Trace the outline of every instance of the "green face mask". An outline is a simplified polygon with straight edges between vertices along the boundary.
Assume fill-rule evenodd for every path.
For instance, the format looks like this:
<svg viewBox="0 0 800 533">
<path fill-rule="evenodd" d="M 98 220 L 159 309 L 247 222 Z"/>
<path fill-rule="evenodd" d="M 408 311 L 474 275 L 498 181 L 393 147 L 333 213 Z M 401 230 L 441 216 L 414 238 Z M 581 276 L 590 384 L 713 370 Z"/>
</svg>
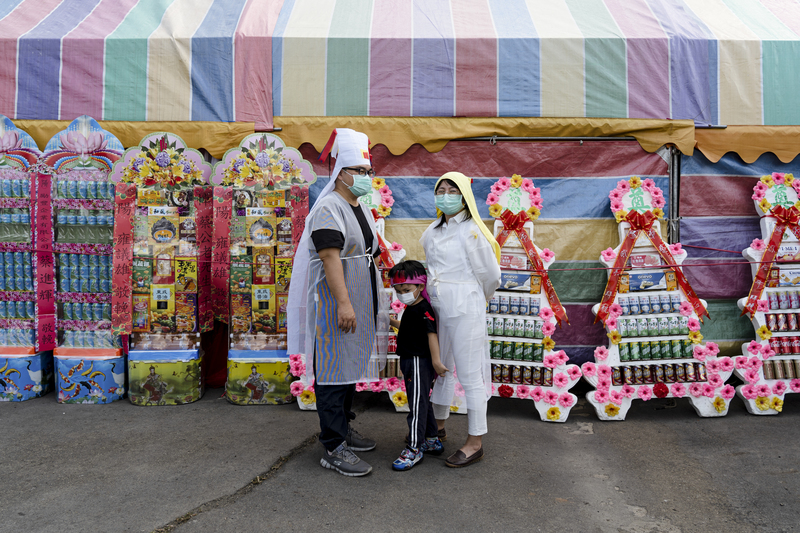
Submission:
<svg viewBox="0 0 800 533">
<path fill-rule="evenodd" d="M 461 194 L 444 194 L 435 196 L 435 206 L 446 215 L 453 215 L 459 212 L 463 207 Z"/>
<path fill-rule="evenodd" d="M 370 192 L 372 187 L 372 179 L 367 175 L 363 176 L 350 174 L 354 180 L 353 185 L 348 187 L 350 191 L 357 197 L 360 197 Z"/>
</svg>

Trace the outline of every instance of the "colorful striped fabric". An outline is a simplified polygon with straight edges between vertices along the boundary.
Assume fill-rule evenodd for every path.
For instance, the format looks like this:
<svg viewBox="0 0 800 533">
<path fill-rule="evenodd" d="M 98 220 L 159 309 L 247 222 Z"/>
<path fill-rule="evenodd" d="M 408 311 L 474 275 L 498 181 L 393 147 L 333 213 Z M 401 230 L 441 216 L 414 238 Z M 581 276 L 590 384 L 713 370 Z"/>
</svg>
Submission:
<svg viewBox="0 0 800 533">
<path fill-rule="evenodd" d="M 386 235 L 389 241 L 399 242 L 406 248 L 409 259 L 425 260 L 418 239 L 435 216 L 433 188 L 437 179 L 446 172 L 456 170 L 474 178 L 472 186 L 481 216 L 490 228 L 492 224 L 485 201 L 491 186 L 498 178 L 515 174 L 531 178 L 540 189 L 544 204 L 541 217 L 534 223 L 534 240 L 539 247 L 552 249 L 558 261 L 549 269 L 554 286 L 566 308 L 571 324 L 556 332 L 554 339 L 577 362 L 586 361 L 596 346 L 608 344 L 602 327 L 594 322 L 591 306 L 600 302 L 607 278 L 606 271 L 599 261 L 601 250 L 619 245 L 618 226 L 611 212 L 608 194 L 620 179 L 627 179 L 632 175 L 653 178 L 669 200 L 668 165 L 659 155 L 647 153 L 635 142 L 502 142 L 493 146 L 488 143 L 452 141 L 441 152 L 431 153 L 416 145 L 402 155 L 394 156 L 380 145 L 372 149 L 374 166 L 392 191 L 395 202 L 386 224 Z M 307 143 L 300 149 L 304 158 L 314 163 L 318 178 L 310 193 L 312 203 L 328 181 L 331 168 L 317 161 L 318 153 Z"/>
<path fill-rule="evenodd" d="M 23 119 L 72 119 L 85 113 L 100 120 L 221 121 L 254 121 L 259 128 L 270 128 L 273 116 L 481 116 L 654 118 L 691 119 L 701 123 L 763 125 L 800 124 L 800 98 L 793 82 L 800 67 L 800 3 L 787 0 L 103 0 L 5 0 L 0 8 L 0 114 Z"/>
</svg>

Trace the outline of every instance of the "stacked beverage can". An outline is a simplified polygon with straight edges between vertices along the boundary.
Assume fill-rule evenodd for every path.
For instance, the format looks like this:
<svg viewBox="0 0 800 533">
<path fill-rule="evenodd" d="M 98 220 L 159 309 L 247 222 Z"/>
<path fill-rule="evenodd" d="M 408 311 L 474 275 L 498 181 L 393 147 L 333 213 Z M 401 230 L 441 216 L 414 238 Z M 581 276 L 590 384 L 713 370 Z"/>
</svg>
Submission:
<svg viewBox="0 0 800 533">
<path fill-rule="evenodd" d="M 630 309 L 629 299 L 628 297 L 620 296 L 618 299 L 619 305 L 621 306 L 623 315 L 627 315 L 631 314 Z"/>
<path fill-rule="evenodd" d="M 530 297 L 529 316 L 538 316 L 540 312 L 541 307 L 540 302 L 540 297 Z"/>
<path fill-rule="evenodd" d="M 638 296 L 632 294 L 629 298 L 629 303 L 630 315 L 636 315 L 641 314 Z"/>
</svg>

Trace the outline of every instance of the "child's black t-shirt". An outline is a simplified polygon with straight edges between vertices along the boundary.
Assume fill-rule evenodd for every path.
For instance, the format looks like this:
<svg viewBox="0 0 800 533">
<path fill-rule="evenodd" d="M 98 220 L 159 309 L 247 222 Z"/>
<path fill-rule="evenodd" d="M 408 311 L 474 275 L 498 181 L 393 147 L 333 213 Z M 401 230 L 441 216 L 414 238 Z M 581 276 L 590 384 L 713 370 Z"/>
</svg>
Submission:
<svg viewBox="0 0 800 533">
<path fill-rule="evenodd" d="M 428 333 L 437 333 L 437 324 L 434 312 L 429 302 L 423 298 L 418 304 L 406 307 L 403 313 L 397 338 L 397 347 L 396 352 L 401 359 L 410 358 L 416 356 L 430 359 L 431 355 L 428 340 Z"/>
</svg>

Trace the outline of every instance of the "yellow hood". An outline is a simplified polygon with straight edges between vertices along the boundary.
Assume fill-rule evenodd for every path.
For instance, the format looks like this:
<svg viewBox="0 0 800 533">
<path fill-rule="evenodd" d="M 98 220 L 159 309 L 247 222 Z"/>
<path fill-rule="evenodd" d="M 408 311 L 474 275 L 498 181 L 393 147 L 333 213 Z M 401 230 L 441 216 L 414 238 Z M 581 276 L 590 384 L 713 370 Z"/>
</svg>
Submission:
<svg viewBox="0 0 800 533">
<path fill-rule="evenodd" d="M 449 180 L 455 183 L 459 189 L 466 204 L 468 210 L 480 230 L 490 243 L 495 253 L 498 263 L 500 259 L 500 248 L 492 233 L 481 220 L 474 197 L 471 187 L 471 180 L 463 174 L 458 172 L 448 172 L 439 178 L 434 188 L 435 191 L 439 184 L 443 180 Z M 437 217 L 442 217 L 442 212 L 437 208 Z"/>
</svg>

